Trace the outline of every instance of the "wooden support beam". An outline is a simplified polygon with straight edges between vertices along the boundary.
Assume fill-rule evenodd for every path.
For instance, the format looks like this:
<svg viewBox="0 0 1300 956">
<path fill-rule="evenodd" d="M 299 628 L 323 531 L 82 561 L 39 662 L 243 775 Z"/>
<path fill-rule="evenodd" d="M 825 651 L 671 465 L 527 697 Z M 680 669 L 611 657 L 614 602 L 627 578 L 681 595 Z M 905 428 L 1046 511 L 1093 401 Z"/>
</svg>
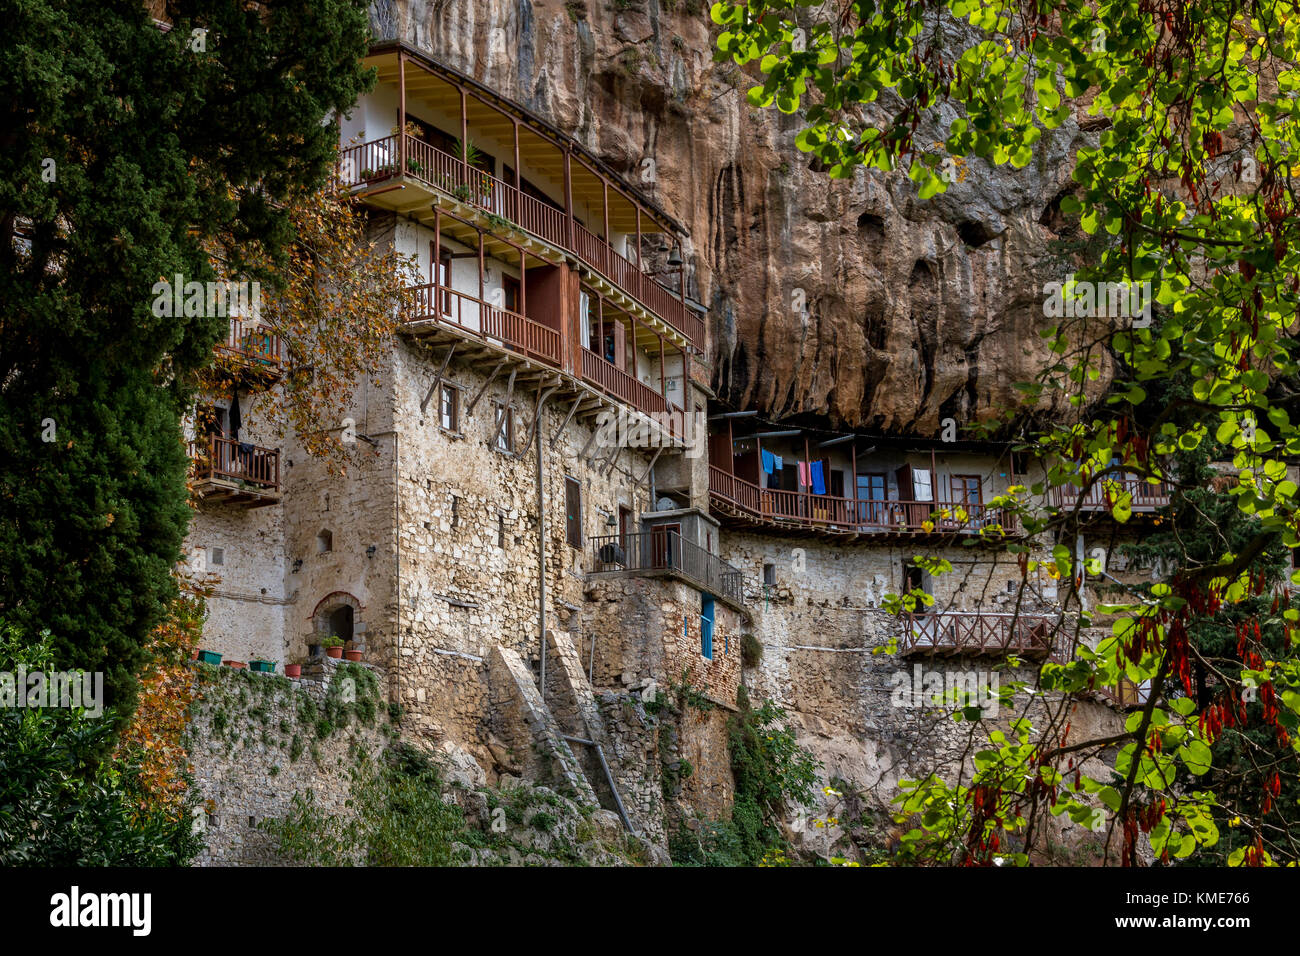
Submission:
<svg viewBox="0 0 1300 956">
<path fill-rule="evenodd" d="M 534 434 L 539 424 L 544 405 L 547 400 L 560 386 L 560 381 L 558 377 L 553 384 L 539 391 L 535 405 L 534 412 L 526 438 L 521 447 L 527 450 L 531 445 Z"/>
<path fill-rule="evenodd" d="M 446 355 L 429 389 L 420 405 L 420 411 L 423 414 L 429 402 L 434 395 L 442 379 L 456 348 L 456 343 L 453 342 Z"/>
<path fill-rule="evenodd" d="M 500 370 L 506 363 L 507 359 L 501 358 L 497 364 L 483 384 L 475 394 L 468 405 L 466 409 L 467 414 L 471 413 L 479 400 L 485 392 Z"/>
<path fill-rule="evenodd" d="M 501 406 L 502 412 L 499 416 L 494 432 L 489 441 L 489 447 L 495 447 L 499 437 L 509 417 L 509 409 L 512 401 L 517 368 L 513 368 L 509 377 L 506 396 Z"/>
<path fill-rule="evenodd" d="M 553 447 L 560 436 L 569 425 L 584 399 L 583 395 L 579 393 L 562 424 L 552 437 L 551 442 Z"/>
<path fill-rule="evenodd" d="M 656 450 L 648 466 L 639 479 L 634 482 L 633 490 L 637 489 L 645 480 L 649 475 L 653 469 L 664 449 L 661 445 Z"/>
</svg>

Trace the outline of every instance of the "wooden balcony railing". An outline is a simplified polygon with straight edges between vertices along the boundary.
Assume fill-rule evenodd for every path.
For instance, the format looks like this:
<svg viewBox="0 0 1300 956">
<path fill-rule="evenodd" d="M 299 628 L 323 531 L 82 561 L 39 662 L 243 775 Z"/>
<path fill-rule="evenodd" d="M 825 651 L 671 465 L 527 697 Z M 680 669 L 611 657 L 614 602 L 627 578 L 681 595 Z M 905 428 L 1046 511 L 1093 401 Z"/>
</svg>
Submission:
<svg viewBox="0 0 1300 956">
<path fill-rule="evenodd" d="M 767 489 L 737 477 L 711 465 L 709 469 L 709 492 L 732 507 L 760 520 L 856 533 L 957 534 L 1014 535 L 1020 531 L 1014 514 L 1004 512 L 1001 508 L 975 503 L 963 503 L 856 499 L 815 494 L 810 492 Z"/>
<path fill-rule="evenodd" d="M 1151 511 L 1168 506 L 1170 502 L 1170 487 L 1164 482 L 1153 484 L 1145 479 L 1132 476 L 1113 477 L 1107 476 L 1098 480 L 1084 493 L 1080 487 L 1072 484 L 1062 485 L 1052 489 L 1051 498 L 1053 505 L 1064 509 L 1073 510 L 1076 504 L 1081 512 L 1110 511 L 1115 498 L 1125 493 L 1131 495 L 1131 508 L 1135 511 Z"/>
<path fill-rule="evenodd" d="M 685 539 L 676 530 L 660 528 L 644 532 L 594 537 L 590 539 L 593 573 L 620 571 L 636 572 L 653 571 L 675 571 L 704 591 L 742 605 L 744 601 L 742 572 L 694 543 Z"/>
<path fill-rule="evenodd" d="M 279 450 L 239 442 L 229 437 L 213 435 L 204 440 L 191 441 L 188 445 L 189 454 L 193 462 L 193 476 L 195 481 L 217 480 L 246 485 L 260 491 L 279 492 L 280 486 Z"/>
<path fill-rule="evenodd" d="M 1026 658 L 1041 660 L 1051 655 L 1054 620 L 1045 616 L 988 612 L 942 612 L 930 614 L 913 614 L 904 616 L 905 633 L 898 650 L 901 655 L 921 654 L 930 655 L 1001 655 L 1013 653 Z"/>
<path fill-rule="evenodd" d="M 584 379 L 612 396 L 648 414 L 660 414 L 669 411 L 669 404 L 663 396 L 632 376 L 588 349 L 582 348 L 582 374 Z"/>
<path fill-rule="evenodd" d="M 1149 686 L 1138 685 L 1125 678 L 1120 678 L 1118 685 L 1099 688 L 1096 692 L 1122 709 L 1136 707 L 1146 704 L 1149 699 L 1150 693 Z"/>
<path fill-rule="evenodd" d="M 238 318 L 232 317 L 229 321 L 229 329 L 226 341 L 215 346 L 218 351 L 269 370 L 277 369 L 283 362 L 283 347 L 281 338 L 263 325 L 246 323 Z"/>
<path fill-rule="evenodd" d="M 475 296 L 435 284 L 421 284 L 410 289 L 413 301 L 408 321 L 435 319 L 440 323 L 474 335 L 483 340 L 502 342 L 514 350 L 557 366 L 561 359 L 561 339 L 558 331 L 510 310 L 502 309 Z"/>
<path fill-rule="evenodd" d="M 705 333 L 703 320 L 672 293 L 595 235 L 574 221 L 572 237 L 565 212 L 412 136 L 406 136 L 406 173 L 490 214 L 504 218 L 525 231 L 574 254 L 680 332 L 696 346 L 703 348 Z M 340 150 L 340 169 L 344 184 L 351 186 L 371 184 L 396 176 L 400 160 L 398 139 L 395 135 Z"/>
</svg>

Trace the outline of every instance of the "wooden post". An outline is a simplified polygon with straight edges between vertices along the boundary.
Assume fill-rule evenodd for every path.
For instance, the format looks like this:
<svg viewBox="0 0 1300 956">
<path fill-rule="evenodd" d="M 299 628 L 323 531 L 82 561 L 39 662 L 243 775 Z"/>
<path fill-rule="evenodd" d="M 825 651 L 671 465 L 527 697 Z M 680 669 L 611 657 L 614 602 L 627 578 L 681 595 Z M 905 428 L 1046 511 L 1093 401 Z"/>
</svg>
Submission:
<svg viewBox="0 0 1300 956">
<path fill-rule="evenodd" d="M 526 251 L 521 247 L 519 248 L 520 258 L 520 291 L 518 307 L 520 315 L 527 316 L 526 303 Z"/>
<path fill-rule="evenodd" d="M 609 208 L 608 183 L 604 176 L 601 174 L 603 217 L 604 241 L 612 250 L 612 245 L 609 226 Z"/>
<path fill-rule="evenodd" d="M 669 407 L 666 391 L 665 356 L 663 336 L 656 331 L 656 336 L 659 342 L 661 387 L 661 394 L 664 398 L 666 407 Z"/>
<path fill-rule="evenodd" d="M 432 271 L 434 288 L 433 293 L 434 302 L 433 307 L 435 317 L 440 317 L 442 313 L 441 279 L 439 275 L 441 260 L 441 213 L 440 204 L 434 203 L 434 261 L 432 265 Z M 450 267 L 446 285 L 451 286 Z"/>
<path fill-rule="evenodd" d="M 568 245 L 570 249 L 574 249 L 574 222 L 572 193 L 571 152 L 566 145 L 564 152 L 564 198 L 567 221 Z"/>
<path fill-rule="evenodd" d="M 462 156 L 458 157 L 468 167 L 467 103 L 466 92 L 463 86 L 458 86 L 460 96 L 461 144 Z"/>
<path fill-rule="evenodd" d="M 857 444 L 856 434 L 851 444 L 852 456 L 852 494 L 849 496 L 853 503 L 853 514 L 852 521 L 856 525 L 858 518 L 858 487 L 856 482 L 857 472 L 856 468 Z"/>
<path fill-rule="evenodd" d="M 406 138 L 405 133 L 406 115 L 405 55 L 403 50 L 399 49 L 399 122 L 398 126 L 399 162 L 398 176 L 404 176 L 406 172 Z"/>
<path fill-rule="evenodd" d="M 636 214 L 636 263 L 638 271 L 643 271 L 642 252 L 641 208 L 639 203 L 635 204 Z"/>
<path fill-rule="evenodd" d="M 515 181 L 514 185 L 517 190 L 521 190 L 520 150 L 519 137 L 519 123 L 517 118 L 512 117 L 513 135 L 514 159 Z"/>
<path fill-rule="evenodd" d="M 477 229 L 478 273 L 478 293 L 480 317 L 480 332 L 484 331 L 485 320 L 484 285 L 484 234 L 482 229 Z"/>
<path fill-rule="evenodd" d="M 812 516 L 811 503 L 812 479 L 810 454 L 807 434 L 805 432 L 805 459 L 806 469 L 808 476 L 808 482 L 804 489 L 805 517 L 810 520 Z"/>
</svg>

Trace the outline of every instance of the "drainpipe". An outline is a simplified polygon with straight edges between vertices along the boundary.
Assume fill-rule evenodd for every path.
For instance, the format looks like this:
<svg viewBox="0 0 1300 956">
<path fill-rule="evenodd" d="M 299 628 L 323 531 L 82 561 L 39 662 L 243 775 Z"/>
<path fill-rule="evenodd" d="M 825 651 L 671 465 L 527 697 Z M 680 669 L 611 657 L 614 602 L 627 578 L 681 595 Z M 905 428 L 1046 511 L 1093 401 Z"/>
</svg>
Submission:
<svg viewBox="0 0 1300 956">
<path fill-rule="evenodd" d="M 544 471 L 542 449 L 542 428 L 538 426 L 535 430 L 537 462 L 536 466 L 538 519 L 538 568 L 539 572 L 538 623 L 538 633 L 540 649 L 540 692 L 543 700 L 545 696 L 546 678 L 546 658 L 547 654 L 546 641 L 546 532 L 544 489 Z M 542 411 L 540 403 L 537 414 L 541 415 Z"/>
<path fill-rule="evenodd" d="M 400 704 L 400 691 L 398 681 L 402 638 L 401 623 L 402 606 L 401 601 L 400 538 L 400 433 L 394 429 L 394 491 L 395 512 L 394 519 L 396 575 L 395 586 L 395 631 L 392 642 L 393 652 L 393 660 L 389 680 L 390 700 Z"/>
</svg>

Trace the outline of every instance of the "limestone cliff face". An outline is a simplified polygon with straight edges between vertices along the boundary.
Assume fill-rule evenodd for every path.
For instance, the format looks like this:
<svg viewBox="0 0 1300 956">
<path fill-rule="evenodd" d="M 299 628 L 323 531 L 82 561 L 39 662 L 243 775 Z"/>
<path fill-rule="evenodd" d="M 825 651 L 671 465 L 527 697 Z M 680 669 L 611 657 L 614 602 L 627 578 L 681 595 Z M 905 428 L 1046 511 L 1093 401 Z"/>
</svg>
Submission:
<svg viewBox="0 0 1300 956">
<path fill-rule="evenodd" d="M 378 37 L 403 39 L 535 110 L 638 183 L 650 157 L 655 176 L 644 188 L 691 233 L 685 248 L 691 293 L 710 307 L 714 388 L 724 400 L 776 416 L 809 415 L 841 427 L 932 434 L 950 414 L 963 424 L 1014 402 L 1013 382 L 1032 378 L 1048 356 L 1041 341 L 1043 282 L 1067 271 L 1046 261 L 1053 202 L 1066 186 L 1079 131 L 1073 125 L 1042 137 L 1034 162 L 1023 170 L 992 169 L 976 160 L 958 167 L 959 180 L 939 199 L 923 203 L 904 173 L 859 172 L 853 180 L 833 182 L 793 146 L 799 119 L 748 107 L 742 93 L 753 81 L 731 63 L 713 63 L 711 25 L 704 0 L 377 0 L 371 12 Z"/>
</svg>

